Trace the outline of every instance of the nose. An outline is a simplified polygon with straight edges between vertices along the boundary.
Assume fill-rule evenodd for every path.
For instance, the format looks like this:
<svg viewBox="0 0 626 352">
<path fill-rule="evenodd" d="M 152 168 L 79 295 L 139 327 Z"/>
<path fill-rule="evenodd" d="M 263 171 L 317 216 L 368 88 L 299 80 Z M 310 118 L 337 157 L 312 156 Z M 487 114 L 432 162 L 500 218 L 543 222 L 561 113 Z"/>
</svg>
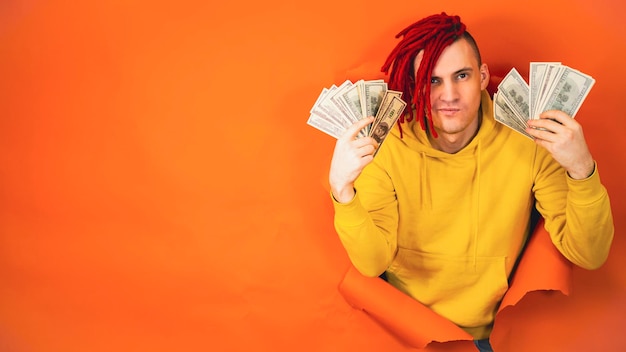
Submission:
<svg viewBox="0 0 626 352">
<path fill-rule="evenodd" d="M 438 88 L 438 98 L 442 101 L 448 102 L 455 101 L 458 97 L 458 91 L 456 85 L 452 82 L 444 82 L 446 81 L 442 82 Z"/>
</svg>

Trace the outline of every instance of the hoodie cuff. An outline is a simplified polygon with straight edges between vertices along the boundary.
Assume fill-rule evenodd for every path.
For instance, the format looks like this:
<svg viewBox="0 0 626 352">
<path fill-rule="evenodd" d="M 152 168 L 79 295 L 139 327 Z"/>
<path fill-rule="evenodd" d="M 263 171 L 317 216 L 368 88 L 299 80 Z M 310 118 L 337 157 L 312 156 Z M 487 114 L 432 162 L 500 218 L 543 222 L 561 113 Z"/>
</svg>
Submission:
<svg viewBox="0 0 626 352">
<path fill-rule="evenodd" d="M 335 212 L 335 222 L 336 222 L 344 226 L 357 226 L 363 224 L 367 220 L 368 214 L 367 210 L 363 207 L 360 201 L 358 192 L 355 192 L 354 198 L 350 201 L 346 203 L 339 203 L 334 197 L 331 191 L 330 196 L 332 200 Z"/>
<path fill-rule="evenodd" d="M 606 192 L 601 182 L 597 165 L 594 160 L 594 171 L 590 176 L 584 179 L 574 179 L 567 175 L 567 181 L 569 189 L 569 198 L 573 203 L 580 204 L 590 204 L 603 198 Z"/>
</svg>

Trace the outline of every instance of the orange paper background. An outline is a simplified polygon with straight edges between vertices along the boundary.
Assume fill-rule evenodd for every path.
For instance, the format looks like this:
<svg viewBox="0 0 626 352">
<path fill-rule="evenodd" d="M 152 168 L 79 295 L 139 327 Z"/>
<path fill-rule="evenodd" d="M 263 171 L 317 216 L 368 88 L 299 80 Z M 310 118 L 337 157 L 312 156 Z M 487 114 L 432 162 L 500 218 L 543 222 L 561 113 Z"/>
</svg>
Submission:
<svg viewBox="0 0 626 352">
<path fill-rule="evenodd" d="M 560 61 L 591 75 L 598 80 L 578 115 L 612 201 L 617 235 L 607 264 L 597 271 L 574 270 L 572 295 L 533 293 L 503 314 L 500 351 L 619 351 L 626 343 L 626 281 L 623 238 L 624 214 L 625 117 L 623 96 L 626 27 L 621 24 L 626 5 L 610 0 L 529 0 L 517 4 L 459 0 L 383 2 L 368 0 L 298 2 L 271 0 L 263 2 L 147 1 L 72 2 L 55 0 L 3 0 L 0 9 L 0 351 L 407 351 L 407 347 L 361 312 L 350 307 L 336 289 L 350 264 L 332 228 L 332 209 L 327 192 L 326 177 L 334 140 L 306 124 L 308 112 L 322 88 L 349 78 L 374 78 L 400 29 L 423 16 L 442 11 L 460 15 L 477 40 L 494 76 L 502 76 L 514 65 L 526 77 L 529 61 Z M 455 350 L 454 342 L 439 348 Z"/>
</svg>

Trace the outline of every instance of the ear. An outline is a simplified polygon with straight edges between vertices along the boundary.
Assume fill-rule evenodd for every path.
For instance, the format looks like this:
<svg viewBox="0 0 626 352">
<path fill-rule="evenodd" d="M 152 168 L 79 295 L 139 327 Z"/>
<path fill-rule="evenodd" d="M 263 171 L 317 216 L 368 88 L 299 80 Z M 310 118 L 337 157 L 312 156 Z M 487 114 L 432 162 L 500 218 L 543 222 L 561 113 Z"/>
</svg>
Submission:
<svg viewBox="0 0 626 352">
<path fill-rule="evenodd" d="M 489 70 L 487 64 L 483 63 L 480 68 L 481 86 L 481 90 L 485 90 L 487 87 L 490 81 L 490 75 Z"/>
<path fill-rule="evenodd" d="M 414 81 L 416 76 L 424 54 L 424 50 L 420 50 L 416 56 L 413 62 L 413 66 L 412 64 L 413 70 L 412 74 L 412 78 Z"/>
</svg>

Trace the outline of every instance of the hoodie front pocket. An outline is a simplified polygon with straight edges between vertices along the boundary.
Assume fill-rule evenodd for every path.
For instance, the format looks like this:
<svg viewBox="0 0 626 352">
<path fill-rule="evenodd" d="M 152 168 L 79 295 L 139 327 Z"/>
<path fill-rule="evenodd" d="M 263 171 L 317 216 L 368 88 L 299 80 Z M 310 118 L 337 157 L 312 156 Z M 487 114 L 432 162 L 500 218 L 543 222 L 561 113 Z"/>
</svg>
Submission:
<svg viewBox="0 0 626 352">
<path fill-rule="evenodd" d="M 505 257 L 490 257 L 452 256 L 441 254 L 426 253 L 399 247 L 395 262 L 389 267 L 388 278 L 390 283 L 461 327 L 472 327 L 488 325 L 493 320 L 497 306 L 508 288 L 505 264 Z"/>
</svg>

